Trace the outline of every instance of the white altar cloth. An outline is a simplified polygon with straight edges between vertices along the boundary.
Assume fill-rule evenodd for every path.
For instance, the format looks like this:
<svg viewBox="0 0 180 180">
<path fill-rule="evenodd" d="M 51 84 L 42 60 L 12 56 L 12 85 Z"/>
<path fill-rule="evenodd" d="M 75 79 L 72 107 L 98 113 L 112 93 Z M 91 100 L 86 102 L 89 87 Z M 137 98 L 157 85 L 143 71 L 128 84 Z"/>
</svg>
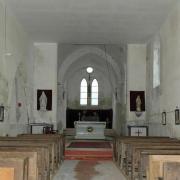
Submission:
<svg viewBox="0 0 180 180">
<path fill-rule="evenodd" d="M 76 134 L 75 139 L 105 139 L 104 132 L 106 126 L 106 122 L 100 122 L 84 121 L 75 121 L 74 123 Z"/>
</svg>

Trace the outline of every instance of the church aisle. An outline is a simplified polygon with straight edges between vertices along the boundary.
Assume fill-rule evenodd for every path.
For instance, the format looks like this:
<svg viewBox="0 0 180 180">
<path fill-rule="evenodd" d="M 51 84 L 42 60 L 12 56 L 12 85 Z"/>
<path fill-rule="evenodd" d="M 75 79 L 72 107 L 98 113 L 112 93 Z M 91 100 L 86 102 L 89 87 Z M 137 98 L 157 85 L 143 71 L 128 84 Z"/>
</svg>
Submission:
<svg viewBox="0 0 180 180">
<path fill-rule="evenodd" d="M 126 180 L 126 179 L 118 169 L 112 161 L 87 161 L 69 160 L 65 160 L 62 165 L 53 179 L 54 180 Z"/>
</svg>

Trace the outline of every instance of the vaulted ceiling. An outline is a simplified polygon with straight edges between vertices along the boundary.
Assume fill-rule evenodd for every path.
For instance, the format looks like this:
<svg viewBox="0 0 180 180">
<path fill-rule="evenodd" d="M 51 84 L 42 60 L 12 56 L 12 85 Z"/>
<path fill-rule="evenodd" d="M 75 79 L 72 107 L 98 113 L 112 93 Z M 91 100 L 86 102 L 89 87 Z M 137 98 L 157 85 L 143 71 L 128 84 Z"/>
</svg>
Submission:
<svg viewBox="0 0 180 180">
<path fill-rule="evenodd" d="M 6 0 L 8 5 L 30 35 L 35 41 L 41 41 L 52 42 L 86 44 L 92 43 L 94 44 L 101 43 L 112 43 L 129 42 L 134 43 L 147 41 L 153 34 L 157 32 L 162 24 L 165 20 L 173 4 L 177 0 Z"/>
</svg>

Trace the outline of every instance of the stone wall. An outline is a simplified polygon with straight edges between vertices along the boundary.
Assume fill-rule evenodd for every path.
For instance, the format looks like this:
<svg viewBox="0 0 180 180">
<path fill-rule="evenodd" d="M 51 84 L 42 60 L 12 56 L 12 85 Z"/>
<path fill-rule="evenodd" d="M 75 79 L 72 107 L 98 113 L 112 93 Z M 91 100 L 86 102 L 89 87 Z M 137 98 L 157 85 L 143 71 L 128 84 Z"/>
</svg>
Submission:
<svg viewBox="0 0 180 180">
<path fill-rule="evenodd" d="M 56 129 L 56 123 L 57 103 L 57 44 L 55 43 L 35 43 L 34 46 L 35 50 L 34 55 L 34 112 L 33 110 L 34 117 L 33 121 L 37 123 L 40 122 L 49 123 L 53 123 Z M 48 111 L 41 111 L 37 110 L 37 101 L 40 99 L 37 99 L 37 91 L 38 89 L 43 90 L 52 90 L 52 110 Z"/>
<path fill-rule="evenodd" d="M 156 36 L 152 38 L 148 44 L 147 53 L 148 60 L 147 63 L 147 100 L 148 98 L 147 107 L 147 118 L 150 128 L 150 135 L 160 135 L 176 137 L 180 137 L 180 129 L 179 125 L 175 125 L 175 118 L 174 111 L 176 107 L 180 107 L 180 97 L 179 93 L 180 85 L 180 59 L 179 61 L 180 53 L 180 4 L 178 0 L 176 6 L 173 8 L 165 22 Z M 153 88 L 153 45 L 157 38 L 157 36 L 160 40 L 160 86 L 156 88 Z M 162 126 L 161 121 L 162 119 L 161 114 L 163 111 L 167 111 L 167 125 Z"/>
<path fill-rule="evenodd" d="M 134 111 L 130 111 L 130 91 L 145 91 L 145 95 L 146 93 L 146 44 L 128 44 L 127 63 L 127 107 L 126 111 L 127 115 L 126 130 L 128 125 L 145 125 L 146 123 L 146 111 L 142 113 L 142 115 L 141 116 L 137 116 Z M 146 97 L 145 100 L 146 102 Z"/>
<path fill-rule="evenodd" d="M 32 63 L 32 59 L 33 45 L 28 36 L 21 25 L 16 19 L 14 15 L 11 12 L 6 6 L 3 0 L 1 0 L 0 3 L 0 65 L 0 104 L 5 106 L 5 117 L 3 122 L 0 122 L 0 135 L 15 135 L 18 133 L 22 133 L 27 131 L 27 125 L 28 121 L 31 117 L 33 99 L 31 98 L 33 94 L 33 81 L 32 74 L 33 70 Z"/>
</svg>

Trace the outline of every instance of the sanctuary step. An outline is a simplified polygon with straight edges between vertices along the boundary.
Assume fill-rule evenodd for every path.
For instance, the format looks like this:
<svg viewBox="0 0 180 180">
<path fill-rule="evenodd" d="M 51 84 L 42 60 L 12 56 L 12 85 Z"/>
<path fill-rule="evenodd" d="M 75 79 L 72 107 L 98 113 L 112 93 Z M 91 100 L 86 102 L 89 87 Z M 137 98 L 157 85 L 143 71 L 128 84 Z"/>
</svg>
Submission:
<svg viewBox="0 0 180 180">
<path fill-rule="evenodd" d="M 75 136 L 75 128 L 67 128 L 63 130 L 63 134 L 67 137 L 68 136 Z M 105 135 L 106 136 L 112 137 L 117 136 L 114 130 L 112 129 L 105 129 L 105 133 L 104 131 Z"/>
<path fill-rule="evenodd" d="M 113 156 L 113 152 L 112 145 L 111 141 L 103 141 L 87 140 L 82 141 L 76 140 L 74 140 L 66 144 L 65 151 L 65 160 L 112 160 Z"/>
</svg>

